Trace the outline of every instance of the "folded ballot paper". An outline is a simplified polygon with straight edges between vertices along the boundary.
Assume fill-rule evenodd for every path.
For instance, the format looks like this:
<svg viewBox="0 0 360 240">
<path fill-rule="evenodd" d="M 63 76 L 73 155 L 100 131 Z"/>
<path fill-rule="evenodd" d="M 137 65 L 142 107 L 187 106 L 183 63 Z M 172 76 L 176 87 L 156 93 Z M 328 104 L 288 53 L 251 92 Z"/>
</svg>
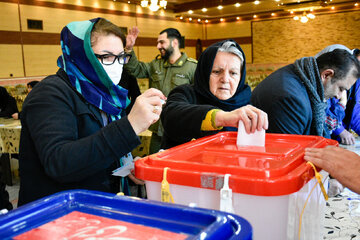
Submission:
<svg viewBox="0 0 360 240">
<path fill-rule="evenodd" d="M 115 176 L 119 176 L 124 177 L 130 174 L 132 169 L 134 169 L 134 165 L 133 158 L 131 153 L 128 153 L 119 160 L 122 162 L 122 166 L 114 170 L 113 169 L 112 175 Z"/>
<path fill-rule="evenodd" d="M 246 131 L 244 125 L 242 121 L 239 121 L 237 137 L 237 145 L 240 146 L 257 146 L 264 147 L 265 145 L 265 130 L 263 129 L 260 131 L 257 130 L 253 133 L 246 133 Z"/>
</svg>

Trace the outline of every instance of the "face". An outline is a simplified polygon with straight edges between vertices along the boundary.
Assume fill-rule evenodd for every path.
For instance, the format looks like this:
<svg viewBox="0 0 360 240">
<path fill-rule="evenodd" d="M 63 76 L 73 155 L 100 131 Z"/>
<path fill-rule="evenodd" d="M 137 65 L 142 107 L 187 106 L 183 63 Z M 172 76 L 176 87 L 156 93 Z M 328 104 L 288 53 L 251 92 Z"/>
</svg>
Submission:
<svg viewBox="0 0 360 240">
<path fill-rule="evenodd" d="M 210 76 L 209 86 L 210 88 L 210 92 L 220 100 L 226 100 L 232 97 L 235 93 L 241 78 L 241 61 L 239 57 L 231 53 L 223 52 L 218 52 L 215 58 L 212 70 Z"/>
<path fill-rule="evenodd" d="M 94 53 L 99 55 L 108 54 L 119 55 L 122 51 L 123 53 L 124 49 L 122 41 L 120 38 L 113 34 L 110 34 L 106 36 L 98 36 L 94 46 L 92 46 Z"/>
<path fill-rule="evenodd" d="M 114 55 L 118 55 L 124 51 L 122 40 L 114 34 L 110 34 L 106 36 L 98 36 L 96 41 L 94 45 L 92 48 L 95 54 L 102 55 L 110 54 Z M 117 59 L 112 65 L 102 65 L 105 71 L 113 83 L 116 85 L 120 82 L 123 68 L 123 67 L 122 63 L 121 65 Z M 109 56 L 110 60 L 114 56 Z M 100 61 L 101 63 L 101 59 L 97 59 Z"/>
<path fill-rule="evenodd" d="M 344 91 L 346 91 L 350 89 L 357 79 L 353 76 L 353 70 L 355 69 L 351 69 L 345 78 L 341 79 L 339 79 L 333 83 L 332 82 L 333 74 L 333 70 L 331 69 L 326 69 L 328 70 L 324 70 L 321 74 L 321 77 L 323 81 L 324 89 L 324 95 L 326 100 L 331 99 L 329 98 L 335 97 L 338 99 L 340 99 Z"/>
<path fill-rule="evenodd" d="M 161 56 L 163 59 L 167 59 L 173 54 L 174 50 L 173 45 L 172 47 L 173 41 L 167 38 L 167 34 L 166 32 L 164 33 L 159 35 L 157 42 L 157 48 L 160 52 Z"/>
</svg>

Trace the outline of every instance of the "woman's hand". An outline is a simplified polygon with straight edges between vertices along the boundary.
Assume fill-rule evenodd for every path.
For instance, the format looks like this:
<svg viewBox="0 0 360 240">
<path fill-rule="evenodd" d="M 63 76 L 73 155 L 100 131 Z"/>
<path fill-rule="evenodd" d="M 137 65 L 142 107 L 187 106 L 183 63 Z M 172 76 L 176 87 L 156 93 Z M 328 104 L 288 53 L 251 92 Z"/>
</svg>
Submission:
<svg viewBox="0 0 360 240">
<path fill-rule="evenodd" d="M 339 134 L 340 140 L 341 138 L 341 143 L 347 145 L 351 145 L 355 144 L 355 137 L 350 132 L 345 129 Z"/>
<path fill-rule="evenodd" d="M 138 27 L 133 27 L 130 29 L 129 30 L 128 34 L 126 38 L 126 42 L 125 51 L 130 52 L 135 44 L 135 42 L 139 33 L 139 31 Z"/>
<path fill-rule="evenodd" d="M 217 127 L 223 126 L 226 127 L 238 127 L 238 122 L 243 121 L 245 127 L 246 133 L 253 133 L 257 130 L 268 129 L 268 118 L 266 113 L 259 109 L 251 105 L 247 105 L 235 110 L 230 112 L 220 111 L 216 113 L 215 119 L 215 123 Z"/>
<path fill-rule="evenodd" d="M 156 122 L 159 118 L 162 110 L 162 106 L 166 98 L 161 91 L 156 89 L 152 88 L 147 90 L 142 94 L 138 96 L 128 116 L 128 119 L 136 134 L 138 134 L 146 130 L 152 124 Z"/>
</svg>

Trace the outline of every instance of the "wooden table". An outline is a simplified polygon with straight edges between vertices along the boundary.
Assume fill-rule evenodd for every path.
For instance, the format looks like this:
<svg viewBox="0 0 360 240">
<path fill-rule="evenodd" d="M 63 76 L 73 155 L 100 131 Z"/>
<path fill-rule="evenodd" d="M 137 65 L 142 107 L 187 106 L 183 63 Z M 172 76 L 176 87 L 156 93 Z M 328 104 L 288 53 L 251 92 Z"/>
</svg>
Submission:
<svg viewBox="0 0 360 240">
<path fill-rule="evenodd" d="M 16 120 L 7 118 L 0 118 L 0 153 L 1 151 L 0 164 L 4 176 L 5 183 L 10 186 L 12 185 L 12 177 L 10 161 L 11 157 L 11 154 L 19 154 L 19 146 L 21 130 L 21 125 L 20 120 Z"/>
</svg>

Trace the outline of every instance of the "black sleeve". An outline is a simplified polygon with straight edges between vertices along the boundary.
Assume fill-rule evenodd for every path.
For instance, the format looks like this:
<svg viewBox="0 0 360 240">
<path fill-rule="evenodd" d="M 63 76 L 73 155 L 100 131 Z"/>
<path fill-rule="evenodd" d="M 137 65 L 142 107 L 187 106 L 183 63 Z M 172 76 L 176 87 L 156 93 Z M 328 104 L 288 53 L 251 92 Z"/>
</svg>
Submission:
<svg viewBox="0 0 360 240">
<path fill-rule="evenodd" d="M 199 138 L 207 135 L 214 134 L 215 131 L 201 131 L 201 125 L 208 111 L 217 108 L 210 105 L 200 104 L 198 103 L 196 95 L 193 89 L 192 85 L 182 85 L 172 90 L 169 95 L 167 99 L 167 103 L 163 109 L 161 116 L 161 120 L 163 124 L 166 136 L 175 142 L 184 143 L 189 141 L 193 138 Z"/>
<path fill-rule="evenodd" d="M 18 110 L 15 98 L 11 97 L 9 97 L 8 100 L 7 104 L 6 104 L 4 109 L 2 109 L 0 113 L 0 117 L 6 117 L 11 118 L 11 115 L 18 112 Z"/>
</svg>

